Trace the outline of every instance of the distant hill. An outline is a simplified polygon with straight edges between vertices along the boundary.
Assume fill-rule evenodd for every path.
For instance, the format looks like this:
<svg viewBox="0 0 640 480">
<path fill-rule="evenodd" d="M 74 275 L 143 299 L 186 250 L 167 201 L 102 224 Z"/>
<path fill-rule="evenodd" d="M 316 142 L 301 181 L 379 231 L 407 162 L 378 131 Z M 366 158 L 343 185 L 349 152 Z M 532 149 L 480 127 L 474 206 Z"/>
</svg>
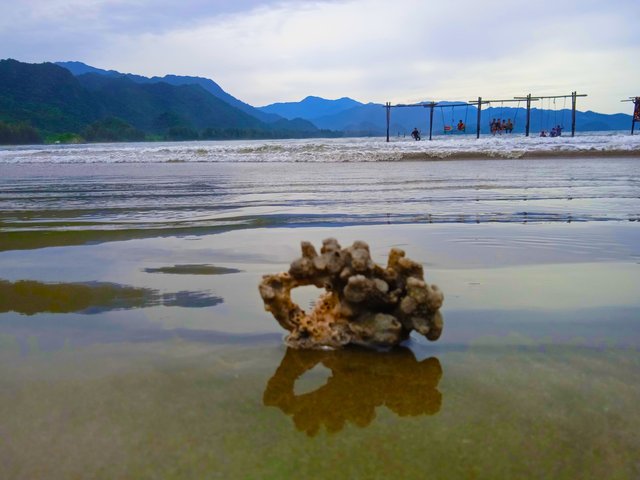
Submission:
<svg viewBox="0 0 640 480">
<path fill-rule="evenodd" d="M 337 114 L 363 104 L 347 97 L 334 100 L 328 100 L 320 97 L 312 96 L 308 96 L 299 102 L 294 102 L 276 103 L 258 108 L 263 112 L 278 115 L 287 119 L 302 118 L 312 121 L 317 118 Z"/>
<path fill-rule="evenodd" d="M 101 101 L 81 86 L 76 78 L 66 70 L 50 63 L 40 64 L 27 64 L 12 60 L 1 60 L 0 65 L 0 120 L 7 122 L 25 122 L 45 132 L 78 132 L 85 126 L 105 115 Z"/>
<path fill-rule="evenodd" d="M 129 77 L 118 74 L 95 73 L 91 66 L 84 69 L 88 72 L 75 76 L 67 69 L 51 63 L 29 64 L 11 60 L 0 60 L 0 120 L 3 124 L 2 143 L 11 143 L 10 135 L 17 144 L 24 138 L 51 137 L 80 141 L 84 138 L 96 141 L 139 140 L 147 138 L 167 139 L 228 138 L 281 138 L 325 136 L 336 136 L 335 132 L 320 131 L 311 122 L 300 119 L 293 121 L 281 118 L 271 123 L 266 123 L 225 102 L 196 84 L 174 85 L 164 82 L 136 82 Z M 26 134 L 28 126 L 35 127 L 37 131 Z"/>
<path fill-rule="evenodd" d="M 213 80 L 201 77 L 170 75 L 149 77 L 128 73 L 123 73 L 113 70 L 106 70 L 94 67 L 81 62 L 73 61 L 54 63 L 70 71 L 73 75 L 77 76 L 89 73 L 112 77 L 124 77 L 136 83 L 158 83 L 162 82 L 177 86 L 184 85 L 198 85 L 216 97 L 246 113 L 264 122 L 271 123 L 280 120 L 281 116 L 264 112 L 248 104 L 237 99 L 225 91 Z"/>
<path fill-rule="evenodd" d="M 88 91 L 94 93 L 99 100 L 101 110 L 110 116 L 117 117 L 144 131 L 158 133 L 169 127 L 178 125 L 185 126 L 199 130 L 206 128 L 220 129 L 229 127 L 238 128 L 261 128 L 265 126 L 261 121 L 211 95 L 198 85 L 185 85 L 175 86 L 164 82 L 152 83 L 137 83 L 126 77 L 112 77 L 88 72 L 75 78 Z M 163 120 L 169 112 L 174 120 L 168 124 Z"/>
<path fill-rule="evenodd" d="M 368 104 L 360 104 L 342 111 L 335 113 L 314 118 L 314 124 L 319 125 L 334 125 L 334 129 L 342 131 L 357 132 L 369 132 L 369 135 L 380 135 L 386 130 L 386 114 L 383 106 L 379 104 L 370 103 Z"/>
</svg>

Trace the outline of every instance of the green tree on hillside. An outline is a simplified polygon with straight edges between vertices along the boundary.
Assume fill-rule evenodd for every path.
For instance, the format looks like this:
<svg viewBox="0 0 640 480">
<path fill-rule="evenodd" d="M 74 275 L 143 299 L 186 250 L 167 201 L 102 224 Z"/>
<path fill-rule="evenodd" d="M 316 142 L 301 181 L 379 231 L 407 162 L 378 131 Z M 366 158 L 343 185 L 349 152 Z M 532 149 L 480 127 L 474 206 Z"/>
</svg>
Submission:
<svg viewBox="0 0 640 480">
<path fill-rule="evenodd" d="M 143 141 L 146 135 L 141 130 L 137 129 L 121 119 L 113 117 L 109 117 L 102 120 L 96 121 L 83 130 L 83 135 L 86 140 L 92 142 L 136 141 Z"/>
<path fill-rule="evenodd" d="M 42 139 L 38 131 L 31 126 L 25 123 L 10 124 L 0 121 L 0 145 L 7 145 L 36 144 L 42 143 Z"/>
</svg>

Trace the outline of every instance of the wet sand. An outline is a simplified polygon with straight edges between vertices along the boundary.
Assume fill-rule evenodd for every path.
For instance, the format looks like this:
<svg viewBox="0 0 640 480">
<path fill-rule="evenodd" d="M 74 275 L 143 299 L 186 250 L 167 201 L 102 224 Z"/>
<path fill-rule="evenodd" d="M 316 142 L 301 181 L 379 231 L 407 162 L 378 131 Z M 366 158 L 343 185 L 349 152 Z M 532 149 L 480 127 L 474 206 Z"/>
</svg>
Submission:
<svg viewBox="0 0 640 480">
<path fill-rule="evenodd" d="M 640 233 L 634 221 L 601 223 L 404 225 L 246 229 L 210 235 L 138 239 L 117 242 L 0 252 L 0 291 L 9 293 L 0 302 L 0 478 L 436 478 L 633 478 L 639 474 L 640 327 Z M 256 287 L 262 274 L 284 270 L 298 252 L 300 239 L 317 243 L 330 235 L 346 244 L 361 238 L 369 241 L 375 261 L 383 262 L 388 249 L 396 245 L 424 264 L 428 281 L 440 285 L 445 293 L 443 337 L 434 344 L 418 337 L 394 352 L 295 352 L 282 346 L 283 331 L 263 309 Z M 306 307 L 318 293 L 313 287 L 296 293 L 297 302 Z"/>
</svg>

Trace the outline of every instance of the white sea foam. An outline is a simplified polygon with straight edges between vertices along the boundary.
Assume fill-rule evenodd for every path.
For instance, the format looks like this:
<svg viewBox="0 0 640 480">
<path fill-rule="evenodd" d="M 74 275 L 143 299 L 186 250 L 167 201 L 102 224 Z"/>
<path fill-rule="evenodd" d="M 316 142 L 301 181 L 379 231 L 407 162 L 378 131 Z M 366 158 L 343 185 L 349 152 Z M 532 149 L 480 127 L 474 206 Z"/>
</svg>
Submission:
<svg viewBox="0 0 640 480">
<path fill-rule="evenodd" d="M 553 138 L 525 137 L 521 135 L 483 136 L 479 139 L 472 135 L 443 137 L 438 135 L 434 140 L 416 142 L 407 137 L 393 137 L 388 144 L 383 138 L 227 141 L 97 144 L 24 146 L 0 148 L 0 163 L 143 163 L 200 162 L 367 162 L 469 158 L 505 158 L 573 156 L 622 155 L 640 155 L 640 136 L 632 136 L 627 133 L 613 133 L 603 132 Z"/>
</svg>

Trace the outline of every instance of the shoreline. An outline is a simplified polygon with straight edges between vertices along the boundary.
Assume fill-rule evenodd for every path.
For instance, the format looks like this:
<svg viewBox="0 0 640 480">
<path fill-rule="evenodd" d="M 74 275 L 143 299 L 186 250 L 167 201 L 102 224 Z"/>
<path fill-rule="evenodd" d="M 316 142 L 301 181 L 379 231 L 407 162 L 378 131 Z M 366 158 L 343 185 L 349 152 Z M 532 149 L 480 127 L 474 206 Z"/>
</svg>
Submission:
<svg viewBox="0 0 640 480">
<path fill-rule="evenodd" d="M 466 226 L 472 228 L 476 226 L 525 226 L 595 225 L 624 226 L 637 223 L 640 218 L 618 219 L 591 221 L 584 221 L 577 219 L 538 220 L 533 218 L 527 219 L 525 215 L 521 221 L 503 221 L 497 220 L 479 221 L 474 219 L 473 215 L 468 215 L 468 220 L 432 221 L 417 222 L 411 221 L 375 221 L 368 223 L 351 222 L 327 224 L 320 226 L 316 223 L 298 224 L 291 225 L 281 224 L 266 225 L 252 224 L 229 226 L 176 227 L 172 228 L 112 230 L 92 230 L 6 231 L 2 233 L 3 238 L 0 244 L 0 252 L 24 251 L 60 247 L 75 247 L 136 240 L 169 239 L 167 238 L 183 239 L 190 237 L 201 239 L 208 236 L 237 232 L 253 232 L 257 230 L 282 230 L 294 232 L 323 228 L 327 230 L 336 229 L 371 228 L 391 227 L 398 228 L 443 227 Z"/>
<path fill-rule="evenodd" d="M 400 160 L 388 160 L 389 162 L 408 161 L 445 161 L 468 160 L 534 160 L 538 159 L 542 160 L 557 159 L 601 158 L 605 159 L 612 158 L 640 158 L 640 149 L 638 150 L 607 150 L 609 151 L 595 150 L 565 151 L 546 150 L 534 151 L 483 151 L 457 152 L 449 154 L 445 152 L 411 152 L 403 153 L 403 158 Z"/>
<path fill-rule="evenodd" d="M 296 163 L 303 164 L 311 164 L 378 163 L 427 162 L 445 161 L 504 160 L 544 160 L 567 159 L 605 159 L 618 158 L 623 159 L 640 158 L 640 149 L 634 150 L 589 150 L 569 151 L 547 150 L 526 151 L 500 150 L 490 151 L 469 151 L 459 152 L 425 151 L 389 152 L 389 155 L 399 155 L 399 158 L 382 158 L 349 160 L 339 159 L 334 160 L 323 158 L 319 160 L 283 159 L 263 161 L 250 159 L 236 160 L 201 159 L 193 160 L 178 159 L 156 160 L 120 160 L 107 162 L 103 161 L 57 161 L 53 162 L 25 161 L 0 162 L 0 165 L 26 167 L 31 166 L 54 165 L 150 165 L 173 164 L 267 164 L 271 165 Z M 386 152 L 379 152 L 383 156 Z"/>
</svg>

